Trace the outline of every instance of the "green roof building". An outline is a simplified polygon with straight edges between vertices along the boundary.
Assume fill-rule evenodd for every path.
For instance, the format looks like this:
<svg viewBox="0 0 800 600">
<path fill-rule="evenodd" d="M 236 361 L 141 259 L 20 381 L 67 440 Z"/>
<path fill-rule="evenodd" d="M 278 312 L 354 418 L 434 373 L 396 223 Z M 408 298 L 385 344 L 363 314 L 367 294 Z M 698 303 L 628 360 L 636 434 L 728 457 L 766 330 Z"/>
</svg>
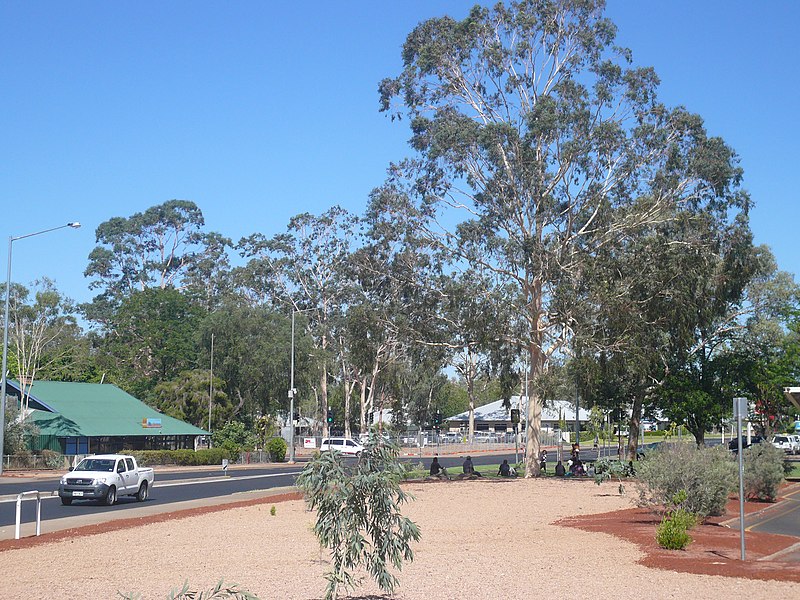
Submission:
<svg viewBox="0 0 800 600">
<path fill-rule="evenodd" d="M 32 450 L 51 449 L 67 455 L 98 453 L 115 453 L 123 450 L 196 449 L 199 436 L 209 435 L 207 431 L 161 413 L 112 384 L 35 381 L 30 391 L 28 406 L 30 413 L 27 418 L 38 427 L 39 433 L 32 441 Z M 9 394 L 20 398 L 19 382 L 8 381 Z"/>
</svg>

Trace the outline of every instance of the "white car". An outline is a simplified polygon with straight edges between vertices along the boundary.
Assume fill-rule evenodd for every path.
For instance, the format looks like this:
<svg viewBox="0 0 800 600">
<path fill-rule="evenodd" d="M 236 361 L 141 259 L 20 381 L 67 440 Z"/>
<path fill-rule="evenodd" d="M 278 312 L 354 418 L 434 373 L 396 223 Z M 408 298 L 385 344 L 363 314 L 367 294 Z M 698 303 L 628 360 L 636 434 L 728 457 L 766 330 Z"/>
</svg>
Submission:
<svg viewBox="0 0 800 600">
<path fill-rule="evenodd" d="M 791 453 L 795 452 L 796 447 L 793 439 L 788 435 L 776 435 L 771 439 L 771 444 L 776 448 L 783 450 L 787 453 Z"/>
<path fill-rule="evenodd" d="M 794 454 L 800 454 L 800 434 L 789 434 L 786 436 L 793 440 L 794 446 Z"/>
<path fill-rule="evenodd" d="M 63 505 L 69 505 L 75 500 L 98 500 L 109 506 L 115 504 L 119 496 L 135 496 L 138 501 L 142 502 L 146 500 L 154 481 L 154 472 L 152 468 L 139 467 L 134 456 L 109 454 L 107 455 L 93 455 L 85 458 L 60 479 L 58 493 Z"/>
<path fill-rule="evenodd" d="M 333 450 L 337 451 L 349 456 L 359 456 L 364 449 L 362 445 L 352 439 L 340 437 L 323 438 L 320 445 L 320 451 Z"/>
</svg>

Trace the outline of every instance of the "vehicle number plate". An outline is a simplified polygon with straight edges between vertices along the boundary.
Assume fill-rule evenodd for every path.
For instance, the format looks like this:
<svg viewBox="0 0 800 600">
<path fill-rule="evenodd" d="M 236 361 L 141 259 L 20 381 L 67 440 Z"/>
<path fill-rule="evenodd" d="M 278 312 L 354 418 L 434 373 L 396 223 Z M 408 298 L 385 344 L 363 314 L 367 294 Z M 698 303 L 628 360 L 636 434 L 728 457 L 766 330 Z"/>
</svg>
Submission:
<svg viewBox="0 0 800 600">
<path fill-rule="evenodd" d="M 71 494 L 75 497 L 82 497 L 84 494 L 84 492 L 82 491 L 75 491 Z"/>
</svg>

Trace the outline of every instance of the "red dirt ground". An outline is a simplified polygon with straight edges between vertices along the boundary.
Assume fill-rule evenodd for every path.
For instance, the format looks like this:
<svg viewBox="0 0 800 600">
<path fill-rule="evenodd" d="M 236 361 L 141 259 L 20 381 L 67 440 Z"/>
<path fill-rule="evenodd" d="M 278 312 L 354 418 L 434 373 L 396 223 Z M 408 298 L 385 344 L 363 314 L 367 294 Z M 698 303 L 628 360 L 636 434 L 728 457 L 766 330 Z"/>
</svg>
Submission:
<svg viewBox="0 0 800 600">
<path fill-rule="evenodd" d="M 786 562 L 762 559 L 800 542 L 796 537 L 748 531 L 745 535 L 745 561 L 740 561 L 740 529 L 720 525 L 726 520 L 738 517 L 739 505 L 738 500 L 732 500 L 727 504 L 725 516 L 713 518 L 689 531 L 693 540 L 685 551 L 664 550 L 655 541 L 656 529 L 661 520 L 660 516 L 647 509 L 635 508 L 609 513 L 571 517 L 560 520 L 557 524 L 587 531 L 607 533 L 638 545 L 646 556 L 639 563 L 648 567 L 679 572 L 795 582 L 800 582 L 800 565 L 796 562 Z M 772 505 L 754 502 L 745 502 L 745 511 L 748 515 Z"/>
</svg>

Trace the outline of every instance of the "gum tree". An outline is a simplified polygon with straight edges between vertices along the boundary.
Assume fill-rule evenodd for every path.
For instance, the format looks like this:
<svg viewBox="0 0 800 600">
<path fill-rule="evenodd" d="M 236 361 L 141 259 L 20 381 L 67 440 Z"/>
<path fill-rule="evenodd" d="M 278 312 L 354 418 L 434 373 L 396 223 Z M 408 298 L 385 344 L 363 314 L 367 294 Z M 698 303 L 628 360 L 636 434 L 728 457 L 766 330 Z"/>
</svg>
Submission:
<svg viewBox="0 0 800 600">
<path fill-rule="evenodd" d="M 513 307 L 524 319 L 526 332 L 514 341 L 528 356 L 532 381 L 544 376 L 552 359 L 569 351 L 576 323 L 576 288 L 587 258 L 637 228 L 669 219 L 675 206 L 707 204 L 731 190 L 712 181 L 726 176 L 733 155 L 721 141 L 707 137 L 700 121 L 681 109 L 672 110 L 657 102 L 657 77 L 652 69 L 633 66 L 630 52 L 614 45 L 616 26 L 603 16 L 603 0 L 539 0 L 498 4 L 491 10 L 476 5 L 462 22 L 446 16 L 421 22 L 408 36 L 402 50 L 404 68 L 399 76 L 380 82 L 381 109 L 396 117 L 407 117 L 411 126 L 413 157 L 391 167 L 387 186 L 410 197 L 426 220 L 424 231 L 432 245 L 450 251 L 454 260 L 495 272 L 502 284 L 515 287 L 520 300 Z M 527 476 L 538 476 L 542 398 L 534 394 L 528 403 Z"/>
</svg>

